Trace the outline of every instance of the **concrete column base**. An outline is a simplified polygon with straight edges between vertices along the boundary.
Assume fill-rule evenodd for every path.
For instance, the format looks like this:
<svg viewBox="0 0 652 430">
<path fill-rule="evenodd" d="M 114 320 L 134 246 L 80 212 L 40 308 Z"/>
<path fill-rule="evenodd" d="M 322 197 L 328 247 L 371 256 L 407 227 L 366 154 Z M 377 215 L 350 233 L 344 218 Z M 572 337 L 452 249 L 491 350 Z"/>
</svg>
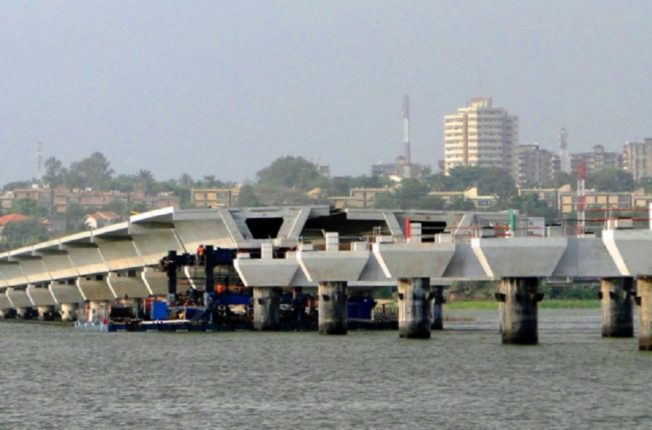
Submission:
<svg viewBox="0 0 652 430">
<path fill-rule="evenodd" d="M 652 278 L 645 277 L 647 278 L 639 278 L 637 281 L 637 294 L 636 301 L 639 306 L 639 350 L 652 351 Z"/>
<path fill-rule="evenodd" d="M 280 326 L 279 319 L 279 309 L 281 290 L 280 288 L 271 288 L 253 287 L 253 325 L 255 330 L 264 331 L 270 331 L 279 330 Z"/>
<path fill-rule="evenodd" d="M 429 339 L 431 336 L 431 310 L 430 287 L 428 278 L 415 278 L 411 279 L 398 279 L 398 301 L 399 337 L 403 338 L 418 339 Z"/>
<path fill-rule="evenodd" d="M 33 308 L 29 307 L 18 307 L 15 314 L 17 319 L 30 319 L 34 316 L 34 312 Z"/>
<path fill-rule="evenodd" d="M 77 316 L 78 304 L 74 303 L 72 304 L 61 304 L 59 312 L 61 317 L 61 321 L 72 321 L 76 320 Z"/>
<path fill-rule="evenodd" d="M 633 278 L 606 278 L 601 280 L 600 291 L 600 297 L 602 305 L 602 337 L 633 337 L 634 333 L 633 322 L 633 307 L 631 298 L 633 290 Z"/>
<path fill-rule="evenodd" d="M 496 297 L 500 302 L 500 327 L 503 344 L 538 344 L 538 303 L 544 296 L 538 292 L 539 279 L 535 277 L 525 277 L 523 278 L 503 278 Z"/>
<path fill-rule="evenodd" d="M 49 321 L 54 319 L 55 314 L 54 310 L 54 306 L 48 306 L 50 305 L 46 306 L 39 306 L 37 307 L 38 319 L 42 321 Z"/>
<path fill-rule="evenodd" d="M 320 334 L 341 335 L 347 333 L 348 307 L 348 301 L 346 293 L 346 282 L 320 282 L 318 286 L 318 329 Z"/>
<path fill-rule="evenodd" d="M 443 294 L 443 286 L 431 286 L 432 308 L 432 317 L 431 330 L 443 330 L 443 305 L 446 301 Z"/>
</svg>

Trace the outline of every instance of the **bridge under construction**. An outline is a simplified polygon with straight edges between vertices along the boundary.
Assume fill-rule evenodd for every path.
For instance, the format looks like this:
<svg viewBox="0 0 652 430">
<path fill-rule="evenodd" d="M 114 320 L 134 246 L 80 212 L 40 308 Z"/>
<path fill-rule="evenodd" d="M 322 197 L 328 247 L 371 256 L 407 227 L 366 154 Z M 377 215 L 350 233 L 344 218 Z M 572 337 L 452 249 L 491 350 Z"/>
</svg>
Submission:
<svg viewBox="0 0 652 430">
<path fill-rule="evenodd" d="M 0 254 L 0 312 L 4 317 L 53 316 L 69 321 L 78 318 L 80 309 L 97 316 L 114 301 L 127 301 L 142 309 L 148 301 L 152 313 L 159 297 L 171 304 L 177 294 L 191 292 L 204 296 L 203 303 L 207 309 L 216 285 L 214 267 L 225 263 L 230 279 L 249 295 L 255 329 L 277 329 L 283 291 L 315 291 L 318 330 L 326 334 L 344 334 L 347 330 L 349 297 L 355 292 L 390 286 L 397 288 L 399 336 L 409 338 L 430 338 L 433 323 L 441 325 L 442 288 L 454 281 L 495 281 L 498 285 L 495 298 L 500 302 L 500 326 L 503 343 L 537 344 L 537 303 L 543 298 L 538 287 L 544 279 L 591 279 L 601 283 L 604 336 L 633 336 L 633 304 L 639 304 L 639 349 L 652 350 L 652 260 L 652 230 L 635 230 L 627 220 L 611 220 L 599 235 L 566 236 L 556 228 L 534 228 L 526 216 L 508 212 L 502 213 L 384 210 L 334 210 L 326 206 L 183 210 L 167 208 L 131 216 L 128 221 L 10 251 Z M 206 262 L 205 249 L 220 251 L 217 261 Z"/>
</svg>

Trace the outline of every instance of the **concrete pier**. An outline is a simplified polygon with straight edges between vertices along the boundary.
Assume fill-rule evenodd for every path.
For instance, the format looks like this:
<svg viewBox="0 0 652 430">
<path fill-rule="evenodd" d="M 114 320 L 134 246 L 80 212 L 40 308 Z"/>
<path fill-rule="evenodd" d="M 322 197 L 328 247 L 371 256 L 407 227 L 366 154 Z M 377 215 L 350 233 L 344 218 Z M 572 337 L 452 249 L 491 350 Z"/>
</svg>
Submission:
<svg viewBox="0 0 652 430">
<path fill-rule="evenodd" d="M 79 305 L 76 303 L 64 303 L 60 305 L 60 309 L 59 311 L 62 321 L 74 321 L 77 317 L 77 312 Z"/>
<path fill-rule="evenodd" d="M 445 287 L 438 285 L 440 286 L 431 286 L 431 294 L 432 299 L 431 301 L 432 315 L 431 330 L 443 330 L 443 304 L 446 302 L 443 293 L 443 288 Z"/>
<path fill-rule="evenodd" d="M 518 278 L 503 278 L 496 296 L 500 303 L 500 327 L 503 344 L 538 344 L 538 303 L 544 296 L 538 292 L 539 279 L 535 277 L 520 277 Z"/>
<path fill-rule="evenodd" d="M 639 306 L 639 350 L 652 351 L 652 278 L 647 277 L 637 279 L 637 294 L 636 301 Z"/>
<path fill-rule="evenodd" d="M 34 312 L 32 307 L 17 307 L 16 310 L 16 318 L 21 319 L 31 319 L 34 314 Z"/>
<path fill-rule="evenodd" d="M 279 318 L 279 311 L 281 288 L 273 288 L 253 287 L 253 323 L 254 329 L 261 331 L 273 331 L 280 329 Z"/>
<path fill-rule="evenodd" d="M 346 290 L 347 283 L 343 281 L 338 281 L 334 282 L 318 282 L 318 328 L 320 334 L 330 334 L 339 335 L 347 333 L 348 305 Z"/>
<path fill-rule="evenodd" d="M 399 337 L 403 338 L 422 339 L 429 339 L 431 336 L 431 307 L 429 278 L 413 278 L 409 279 L 398 279 L 398 309 Z"/>
<path fill-rule="evenodd" d="M 38 319 L 42 321 L 50 321 L 54 319 L 55 313 L 54 306 L 50 305 L 45 305 L 41 306 L 38 306 L 37 309 Z"/>
<path fill-rule="evenodd" d="M 605 278 L 601 279 L 600 292 L 600 297 L 602 305 L 602 337 L 633 337 L 633 307 L 631 298 L 634 286 L 633 283 L 633 278 L 629 277 L 623 278 Z"/>
</svg>

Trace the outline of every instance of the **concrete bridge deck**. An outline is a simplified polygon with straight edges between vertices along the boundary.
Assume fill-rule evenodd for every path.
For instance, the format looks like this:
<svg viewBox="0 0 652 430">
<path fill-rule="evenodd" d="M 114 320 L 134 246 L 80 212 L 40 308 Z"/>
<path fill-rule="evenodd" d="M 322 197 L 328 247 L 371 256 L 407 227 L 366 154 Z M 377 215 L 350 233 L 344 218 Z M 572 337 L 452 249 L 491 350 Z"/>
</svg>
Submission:
<svg viewBox="0 0 652 430">
<path fill-rule="evenodd" d="M 410 296 L 428 301 L 429 285 L 441 285 L 453 281 L 500 280 L 505 286 L 498 295 L 508 302 L 509 289 L 532 291 L 532 280 L 557 277 L 607 279 L 638 278 L 639 289 L 644 290 L 652 276 L 652 230 L 605 230 L 600 237 L 519 237 L 520 226 L 527 225 L 527 217 L 517 216 L 516 229 L 510 238 L 481 237 L 482 228 L 508 223 L 508 213 L 477 213 L 426 211 L 363 210 L 332 210 L 326 206 L 192 210 L 162 209 L 130 217 L 128 221 L 91 231 L 71 235 L 0 254 L 0 311 L 11 308 L 45 307 L 83 301 L 106 301 L 120 297 L 141 298 L 165 292 L 165 274 L 158 269 L 159 260 L 170 251 L 194 253 L 199 245 L 205 244 L 239 251 L 234 266 L 243 283 L 250 288 L 303 287 L 329 288 L 330 293 L 321 295 L 327 302 L 327 297 L 340 297 L 345 286 L 361 285 L 369 287 L 396 285 Z M 647 306 L 647 292 L 641 294 L 642 308 Z M 408 223 L 412 235 L 405 237 Z M 469 237 L 468 232 L 473 230 L 476 237 Z"/>
</svg>

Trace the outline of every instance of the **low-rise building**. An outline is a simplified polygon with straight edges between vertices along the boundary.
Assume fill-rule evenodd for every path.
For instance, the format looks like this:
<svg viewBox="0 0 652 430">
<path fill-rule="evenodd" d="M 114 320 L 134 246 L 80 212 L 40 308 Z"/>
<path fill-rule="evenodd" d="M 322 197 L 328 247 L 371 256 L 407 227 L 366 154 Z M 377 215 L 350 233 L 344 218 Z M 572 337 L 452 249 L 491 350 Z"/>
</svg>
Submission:
<svg viewBox="0 0 652 430">
<path fill-rule="evenodd" d="M 373 208 L 375 205 L 375 201 L 378 196 L 389 192 L 392 190 L 386 187 L 382 188 L 375 188 L 360 187 L 356 188 L 352 188 L 349 193 L 349 196 L 339 196 L 328 198 L 336 208 Z"/>
<path fill-rule="evenodd" d="M 237 204 L 240 188 L 238 187 L 234 187 L 230 188 L 195 188 L 191 189 L 191 202 L 196 208 L 202 208 L 235 207 Z"/>
<path fill-rule="evenodd" d="M 428 176 L 431 172 L 431 166 L 413 163 L 409 163 L 404 156 L 399 156 L 394 163 L 388 163 L 384 164 L 380 163 L 371 166 L 371 170 L 372 176 L 383 177 L 396 181 L 411 178 L 420 179 Z"/>
<path fill-rule="evenodd" d="M 463 191 L 432 191 L 428 193 L 428 195 L 442 199 L 447 205 L 459 199 L 472 202 L 477 209 L 488 209 L 496 205 L 498 197 L 494 195 L 479 195 L 477 187 L 470 187 Z"/>
<path fill-rule="evenodd" d="M 103 227 L 120 221 L 121 219 L 120 215 L 112 211 L 98 211 L 87 215 L 84 219 L 84 224 L 90 229 L 95 229 Z"/>
</svg>

